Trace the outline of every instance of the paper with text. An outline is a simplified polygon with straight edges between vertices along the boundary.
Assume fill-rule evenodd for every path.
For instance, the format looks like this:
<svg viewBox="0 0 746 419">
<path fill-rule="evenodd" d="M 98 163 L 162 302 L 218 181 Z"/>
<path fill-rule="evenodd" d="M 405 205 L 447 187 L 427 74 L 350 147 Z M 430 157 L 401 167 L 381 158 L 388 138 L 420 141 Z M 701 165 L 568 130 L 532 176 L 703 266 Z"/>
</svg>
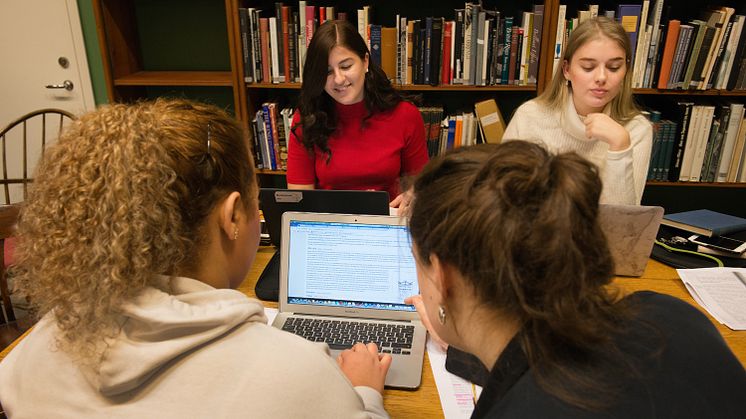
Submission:
<svg viewBox="0 0 746 419">
<path fill-rule="evenodd" d="M 694 300 L 709 312 L 719 322 L 734 330 L 746 330 L 746 284 L 742 278 L 746 278 L 746 268 L 737 268 L 722 267 L 718 268 L 682 269 L 677 269 L 679 276 Z"/>
<path fill-rule="evenodd" d="M 475 403 L 481 392 L 481 387 L 477 386 L 470 382 L 450 373 L 445 369 L 446 353 L 440 349 L 436 343 L 428 336 L 427 345 L 426 347 L 444 415 L 446 419 L 470 418 L 474 409 Z"/>
</svg>

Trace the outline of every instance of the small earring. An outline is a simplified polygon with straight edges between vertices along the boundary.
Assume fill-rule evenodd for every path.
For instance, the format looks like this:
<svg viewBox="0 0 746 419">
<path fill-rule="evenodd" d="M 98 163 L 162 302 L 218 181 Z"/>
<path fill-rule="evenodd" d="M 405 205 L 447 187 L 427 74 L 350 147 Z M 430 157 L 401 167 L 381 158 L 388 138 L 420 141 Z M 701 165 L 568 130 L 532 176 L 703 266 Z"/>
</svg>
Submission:
<svg viewBox="0 0 746 419">
<path fill-rule="evenodd" d="M 239 228 L 235 227 L 234 228 L 233 240 L 237 240 L 238 238 L 238 233 L 239 235 L 238 229 Z"/>
<path fill-rule="evenodd" d="M 446 321 L 446 314 L 445 307 L 441 305 L 440 304 L 438 311 L 438 319 L 441 325 L 445 325 Z"/>
<path fill-rule="evenodd" d="M 365 73 L 368 73 L 369 69 L 367 68 L 366 67 Z"/>
<path fill-rule="evenodd" d="M 570 82 L 570 81 L 566 79 L 565 81 L 565 85 L 568 86 L 569 86 Z"/>
</svg>

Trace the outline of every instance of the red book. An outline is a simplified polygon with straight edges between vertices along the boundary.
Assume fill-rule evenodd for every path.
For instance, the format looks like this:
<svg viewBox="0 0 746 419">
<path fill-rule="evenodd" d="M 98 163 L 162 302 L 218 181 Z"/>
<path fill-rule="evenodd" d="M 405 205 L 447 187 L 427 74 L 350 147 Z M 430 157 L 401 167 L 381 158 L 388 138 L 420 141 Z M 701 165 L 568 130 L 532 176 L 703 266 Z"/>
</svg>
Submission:
<svg viewBox="0 0 746 419">
<path fill-rule="evenodd" d="M 319 8 L 319 25 L 323 24 L 326 20 L 326 7 L 323 7 L 323 6 Z"/>
<path fill-rule="evenodd" d="M 454 22 L 448 21 L 444 22 L 443 37 L 442 67 L 441 76 L 441 84 L 451 84 L 451 74 L 450 72 L 451 68 L 450 64 L 451 50 L 451 42 Z"/>
<path fill-rule="evenodd" d="M 509 65 L 508 84 L 515 84 L 515 72 L 516 60 L 518 53 L 519 45 L 518 43 L 519 33 L 523 31 L 519 28 L 513 28 L 511 35 L 511 40 L 509 58 Z"/>
<path fill-rule="evenodd" d="M 271 56 L 269 49 L 269 25 L 268 18 L 259 18 L 260 30 L 260 41 L 261 45 L 262 67 L 262 71 L 263 81 L 267 83 L 271 82 L 270 65 Z"/>
<path fill-rule="evenodd" d="M 294 76 L 295 76 L 292 72 L 290 65 L 289 44 L 289 36 L 290 12 L 290 6 L 282 6 L 282 23 L 283 45 L 283 49 L 282 54 L 285 72 L 285 81 L 290 82 L 294 81 Z"/>
<path fill-rule="evenodd" d="M 666 37 L 666 41 L 663 52 L 660 70 L 660 74 L 658 84 L 658 89 L 666 89 L 670 76 L 673 59 L 677 44 L 680 30 L 680 21 L 671 19 L 668 24 L 668 29 Z"/>
<path fill-rule="evenodd" d="M 310 43 L 314 33 L 315 29 L 315 6 L 306 6 L 306 47 L 308 47 Z"/>
</svg>

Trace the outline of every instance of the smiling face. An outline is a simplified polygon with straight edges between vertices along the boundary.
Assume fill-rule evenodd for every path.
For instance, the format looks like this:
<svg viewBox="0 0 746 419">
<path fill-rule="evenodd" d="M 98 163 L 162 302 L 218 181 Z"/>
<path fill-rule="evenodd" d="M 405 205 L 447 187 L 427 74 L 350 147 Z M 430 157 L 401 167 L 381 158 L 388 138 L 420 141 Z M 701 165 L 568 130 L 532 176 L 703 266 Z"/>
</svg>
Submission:
<svg viewBox="0 0 746 419">
<path fill-rule="evenodd" d="M 566 79 L 570 81 L 572 87 L 573 101 L 577 112 L 581 115 L 602 111 L 605 106 L 619 93 L 622 87 L 627 69 L 624 49 L 611 39 L 601 36 L 587 42 L 576 50 L 570 61 L 563 64 L 563 72 Z"/>
<path fill-rule="evenodd" d="M 363 100 L 364 96 L 364 92 L 365 74 L 368 68 L 368 56 L 366 55 L 364 60 L 347 48 L 337 45 L 330 51 L 328 61 L 328 73 L 324 89 L 332 98 L 341 104 L 346 105 L 357 103 Z"/>
</svg>

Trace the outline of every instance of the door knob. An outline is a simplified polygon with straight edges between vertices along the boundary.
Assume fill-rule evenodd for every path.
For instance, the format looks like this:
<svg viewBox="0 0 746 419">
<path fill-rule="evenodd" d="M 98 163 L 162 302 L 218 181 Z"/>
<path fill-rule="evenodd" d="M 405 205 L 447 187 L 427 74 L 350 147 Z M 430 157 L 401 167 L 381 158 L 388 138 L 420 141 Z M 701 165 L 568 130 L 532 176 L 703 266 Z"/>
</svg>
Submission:
<svg viewBox="0 0 746 419">
<path fill-rule="evenodd" d="M 48 85 L 44 86 L 48 89 L 64 89 L 70 91 L 72 91 L 74 87 L 73 82 L 69 80 L 65 80 L 62 84 L 50 85 Z"/>
</svg>

